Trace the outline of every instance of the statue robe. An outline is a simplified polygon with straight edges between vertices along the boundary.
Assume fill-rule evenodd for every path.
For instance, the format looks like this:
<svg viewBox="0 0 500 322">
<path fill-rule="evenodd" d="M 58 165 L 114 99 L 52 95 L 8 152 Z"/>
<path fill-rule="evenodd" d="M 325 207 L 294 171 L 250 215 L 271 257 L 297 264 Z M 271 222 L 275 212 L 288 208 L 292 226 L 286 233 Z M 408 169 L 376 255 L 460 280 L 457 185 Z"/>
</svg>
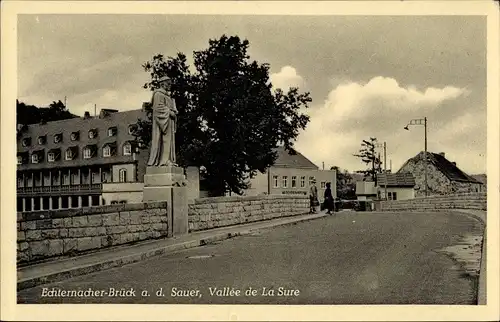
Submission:
<svg viewBox="0 0 500 322">
<path fill-rule="evenodd" d="M 148 162 L 148 166 L 155 166 L 176 165 L 175 150 L 175 146 L 176 116 L 172 113 L 177 111 L 175 102 L 167 93 L 164 89 L 158 89 L 153 93 L 152 100 L 152 138 L 150 150 L 150 154 Z"/>
</svg>

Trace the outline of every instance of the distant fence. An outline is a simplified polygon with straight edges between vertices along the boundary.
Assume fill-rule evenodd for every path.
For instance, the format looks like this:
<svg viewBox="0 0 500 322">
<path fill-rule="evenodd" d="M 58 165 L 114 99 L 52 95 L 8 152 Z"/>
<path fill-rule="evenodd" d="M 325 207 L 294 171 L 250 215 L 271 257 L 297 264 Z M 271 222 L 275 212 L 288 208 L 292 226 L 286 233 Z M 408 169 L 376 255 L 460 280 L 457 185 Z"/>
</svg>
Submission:
<svg viewBox="0 0 500 322">
<path fill-rule="evenodd" d="M 382 211 L 431 211 L 455 209 L 465 209 L 482 210 L 486 211 L 487 207 L 487 193 L 458 193 L 460 194 L 444 195 L 438 195 L 398 201 L 381 201 L 376 203 L 377 210 Z"/>
<path fill-rule="evenodd" d="M 276 195 L 266 195 L 266 196 L 226 197 L 204 198 L 196 199 L 194 204 L 189 204 L 189 231 L 195 231 L 246 223 L 283 217 L 305 214 L 309 211 L 309 199 L 304 196 Z"/>
</svg>

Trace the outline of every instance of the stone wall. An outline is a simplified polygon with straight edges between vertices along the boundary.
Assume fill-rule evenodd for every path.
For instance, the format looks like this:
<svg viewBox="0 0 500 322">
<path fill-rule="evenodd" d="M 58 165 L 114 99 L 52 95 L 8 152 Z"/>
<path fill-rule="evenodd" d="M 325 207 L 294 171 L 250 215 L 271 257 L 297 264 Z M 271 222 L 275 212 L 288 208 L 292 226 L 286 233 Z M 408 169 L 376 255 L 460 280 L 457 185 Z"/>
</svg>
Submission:
<svg viewBox="0 0 500 322">
<path fill-rule="evenodd" d="M 409 200 L 387 201 L 382 201 L 378 203 L 377 210 L 384 211 L 433 211 L 455 209 L 464 209 L 487 210 L 487 193 L 457 193 L 459 194 L 444 195 L 440 195 L 425 197 L 421 197 Z"/>
<path fill-rule="evenodd" d="M 149 203 L 125 204 L 62 210 L 58 210 L 17 213 L 17 262 L 22 264 L 65 255 L 73 255 L 92 250 L 144 240 L 164 237 L 168 237 L 169 225 L 166 202 L 153 202 Z"/>
<path fill-rule="evenodd" d="M 222 197 L 197 199 L 194 204 L 189 205 L 189 231 L 196 231 L 232 225 L 242 224 L 269 219 L 305 214 L 309 211 L 309 199 L 303 196 L 270 195 L 268 196 Z"/>
</svg>

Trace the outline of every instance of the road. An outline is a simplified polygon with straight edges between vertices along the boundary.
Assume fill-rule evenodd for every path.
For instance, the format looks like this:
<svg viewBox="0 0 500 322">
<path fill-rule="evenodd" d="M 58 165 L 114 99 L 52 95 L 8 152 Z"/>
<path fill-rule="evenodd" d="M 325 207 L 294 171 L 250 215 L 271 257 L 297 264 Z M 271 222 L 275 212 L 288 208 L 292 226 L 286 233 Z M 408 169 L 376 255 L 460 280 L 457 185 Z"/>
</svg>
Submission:
<svg viewBox="0 0 500 322">
<path fill-rule="evenodd" d="M 237 237 L 218 243 L 153 258 L 137 263 L 18 292 L 18 303 L 144 303 L 241 304 L 245 303 L 262 304 L 476 304 L 476 279 L 468 277 L 449 256 L 436 251 L 444 247 L 458 243 L 461 236 L 481 233 L 480 224 L 464 215 L 436 213 L 417 214 L 367 213 L 340 212 L 336 215 L 294 225 L 277 227 L 250 235 Z M 41 296 L 43 291 L 47 296 L 51 290 L 78 291 L 91 290 L 95 293 L 77 297 Z M 187 296 L 171 296 L 174 287 L 177 295 Z M 100 295 L 94 291 L 103 291 Z"/>
</svg>

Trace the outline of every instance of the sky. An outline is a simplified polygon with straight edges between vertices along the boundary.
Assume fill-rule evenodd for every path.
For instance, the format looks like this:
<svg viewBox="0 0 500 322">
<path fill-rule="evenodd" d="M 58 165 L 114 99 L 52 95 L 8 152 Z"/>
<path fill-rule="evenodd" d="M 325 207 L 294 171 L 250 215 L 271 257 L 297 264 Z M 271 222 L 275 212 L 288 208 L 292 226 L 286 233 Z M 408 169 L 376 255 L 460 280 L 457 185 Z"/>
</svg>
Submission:
<svg viewBox="0 0 500 322">
<path fill-rule="evenodd" d="M 122 111 L 141 108 L 142 102 L 150 100 L 150 92 L 141 87 L 150 77 L 140 66 L 159 52 L 169 57 L 183 51 L 192 65 L 192 51 L 208 48 L 208 40 L 234 34 L 250 41 L 249 54 L 252 60 L 270 64 L 271 80 L 275 88 L 287 89 L 291 86 L 298 86 L 302 92 L 310 92 L 312 101 L 304 112 L 310 116 L 311 121 L 295 142 L 295 148 L 320 167 L 336 166 L 351 171 L 362 170 L 366 167 L 354 154 L 358 152 L 362 140 L 374 137 L 387 144 L 387 167 L 396 172 L 407 159 L 424 150 L 424 126 L 410 126 L 409 132 L 403 129 L 411 120 L 427 117 L 428 152 L 445 152 L 447 158 L 468 174 L 486 173 L 486 18 L 477 16 L 257 16 L 163 15 L 69 15 L 18 15 L 18 99 L 27 104 L 47 106 L 53 101 L 67 99 L 68 109 L 78 116 L 104 107 Z"/>
</svg>

